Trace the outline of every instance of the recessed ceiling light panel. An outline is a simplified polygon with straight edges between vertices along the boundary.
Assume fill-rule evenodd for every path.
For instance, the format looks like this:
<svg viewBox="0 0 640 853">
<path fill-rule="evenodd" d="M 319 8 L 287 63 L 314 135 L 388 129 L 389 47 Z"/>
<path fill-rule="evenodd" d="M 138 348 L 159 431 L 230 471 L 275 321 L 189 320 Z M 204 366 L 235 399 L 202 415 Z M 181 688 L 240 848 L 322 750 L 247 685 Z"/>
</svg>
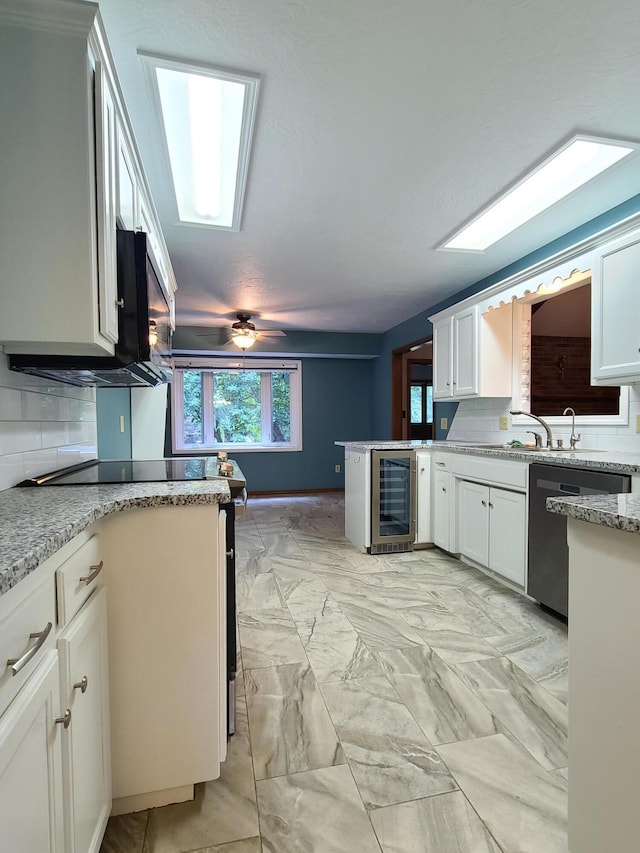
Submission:
<svg viewBox="0 0 640 853">
<path fill-rule="evenodd" d="M 160 118 L 179 218 L 182 222 L 239 231 L 257 103 L 259 80 L 257 76 L 204 65 L 198 65 L 139 52 L 144 64 Z"/>
<path fill-rule="evenodd" d="M 442 245 L 438 249 L 458 251 L 482 251 L 593 179 L 626 157 L 637 152 L 639 145 L 635 143 L 577 135 L 565 144 Z"/>
</svg>

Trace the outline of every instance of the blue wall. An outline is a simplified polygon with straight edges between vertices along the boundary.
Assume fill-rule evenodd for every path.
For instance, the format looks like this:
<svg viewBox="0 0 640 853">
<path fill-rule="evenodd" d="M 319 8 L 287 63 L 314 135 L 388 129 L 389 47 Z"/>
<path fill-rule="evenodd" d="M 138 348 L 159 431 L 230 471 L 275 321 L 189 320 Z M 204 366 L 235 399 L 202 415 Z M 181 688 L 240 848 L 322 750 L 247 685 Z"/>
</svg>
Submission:
<svg viewBox="0 0 640 853">
<path fill-rule="evenodd" d="M 381 354 L 374 366 L 374 384 L 376 388 L 373 416 L 373 427 L 376 437 L 391 437 L 391 404 L 392 378 L 391 367 L 393 350 L 432 335 L 432 324 L 427 321 L 428 317 L 513 275 L 555 254 L 640 211 L 640 194 L 607 212 L 527 255 L 508 266 L 462 290 L 387 331 L 383 337 Z M 448 417 L 450 426 L 457 407 L 456 403 L 437 403 L 434 415 L 436 422 L 435 438 L 446 437 L 439 429 L 439 418 Z"/>
<path fill-rule="evenodd" d="M 98 453 L 100 459 L 130 459 L 132 450 L 131 437 L 131 413 L 130 388 L 97 388 L 96 393 Z M 125 432 L 120 432 L 120 415 L 124 416 Z"/>
</svg>

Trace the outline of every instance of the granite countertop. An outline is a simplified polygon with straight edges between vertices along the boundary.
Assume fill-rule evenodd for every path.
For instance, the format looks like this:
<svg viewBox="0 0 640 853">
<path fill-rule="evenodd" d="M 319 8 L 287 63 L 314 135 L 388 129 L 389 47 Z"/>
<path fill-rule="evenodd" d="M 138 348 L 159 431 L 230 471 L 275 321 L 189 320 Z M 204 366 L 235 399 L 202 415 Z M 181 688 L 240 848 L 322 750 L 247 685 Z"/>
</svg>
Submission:
<svg viewBox="0 0 640 853">
<path fill-rule="evenodd" d="M 426 441 L 356 441 L 352 442 L 338 441 L 334 443 L 354 452 L 365 452 L 373 450 L 394 450 L 429 449 L 454 453 L 530 462 L 538 462 L 575 468 L 581 468 L 631 474 L 640 473 L 640 453 L 579 450 L 575 452 L 563 451 L 528 450 L 470 442 Z"/>
<path fill-rule="evenodd" d="M 547 498 L 547 509 L 553 513 L 604 526 L 628 532 L 640 534 L 640 494 L 618 494 L 616 495 L 599 495 L 568 498 Z"/>
<path fill-rule="evenodd" d="M 0 492 L 0 595 L 6 592 L 78 534 L 101 517 L 135 508 L 156 507 L 166 505 L 181 506 L 197 504 L 214 504 L 227 502 L 230 498 L 229 486 L 224 480 L 209 480 L 170 482 L 156 482 L 37 488 L 13 488 Z"/>
</svg>

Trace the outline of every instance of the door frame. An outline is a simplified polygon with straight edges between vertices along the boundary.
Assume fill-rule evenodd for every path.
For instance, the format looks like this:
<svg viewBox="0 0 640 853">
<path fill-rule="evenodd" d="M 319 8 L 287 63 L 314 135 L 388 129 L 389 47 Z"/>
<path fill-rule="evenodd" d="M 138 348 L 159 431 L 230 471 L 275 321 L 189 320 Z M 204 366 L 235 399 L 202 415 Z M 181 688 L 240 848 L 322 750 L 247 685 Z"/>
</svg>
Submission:
<svg viewBox="0 0 640 853">
<path fill-rule="evenodd" d="M 409 423 L 408 418 L 410 407 L 410 378 L 411 364 L 424 362 L 424 359 L 406 357 L 412 352 L 424 345 L 433 341 L 433 334 L 409 343 L 392 351 L 392 410 L 391 414 L 392 432 L 392 440 L 407 440 L 409 436 Z"/>
</svg>

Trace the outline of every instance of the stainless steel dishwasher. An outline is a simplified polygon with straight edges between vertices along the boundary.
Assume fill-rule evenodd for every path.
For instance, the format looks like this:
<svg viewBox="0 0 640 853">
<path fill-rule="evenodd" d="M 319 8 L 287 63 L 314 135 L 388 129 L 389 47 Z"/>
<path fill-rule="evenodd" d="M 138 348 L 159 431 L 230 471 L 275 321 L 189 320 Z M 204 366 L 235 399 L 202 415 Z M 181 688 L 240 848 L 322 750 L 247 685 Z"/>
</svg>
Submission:
<svg viewBox="0 0 640 853">
<path fill-rule="evenodd" d="M 543 605 L 568 618 L 568 550 L 566 532 L 567 517 L 553 514 L 546 510 L 546 499 L 550 497 L 626 493 L 630 492 L 631 477 L 627 475 L 613 474 L 597 470 L 538 464 L 531 464 L 529 470 L 528 557 L 528 594 Z"/>
</svg>

